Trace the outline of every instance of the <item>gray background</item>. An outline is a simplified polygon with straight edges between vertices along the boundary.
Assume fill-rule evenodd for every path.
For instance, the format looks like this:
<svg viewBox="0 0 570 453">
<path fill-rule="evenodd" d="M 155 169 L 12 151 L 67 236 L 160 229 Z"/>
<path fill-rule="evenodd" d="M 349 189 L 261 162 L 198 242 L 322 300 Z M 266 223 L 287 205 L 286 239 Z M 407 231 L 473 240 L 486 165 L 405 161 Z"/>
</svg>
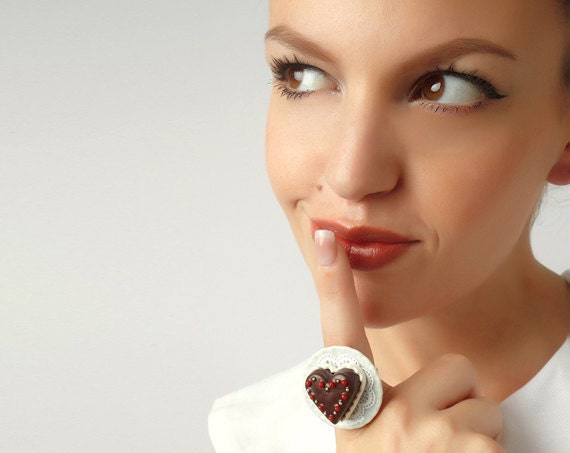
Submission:
<svg viewBox="0 0 570 453">
<path fill-rule="evenodd" d="M 121 0 L 0 0 L 0 451 L 13 453 L 82 452 L 209 452 L 206 418 L 213 399 L 302 360 L 320 345 L 317 306 L 312 284 L 283 217 L 273 197 L 264 171 L 263 142 L 265 108 L 271 81 L 263 60 L 263 35 L 266 25 L 267 1 Z M 556 271 L 570 266 L 569 191 L 556 188 L 546 202 L 534 236 L 538 254 Z"/>
</svg>

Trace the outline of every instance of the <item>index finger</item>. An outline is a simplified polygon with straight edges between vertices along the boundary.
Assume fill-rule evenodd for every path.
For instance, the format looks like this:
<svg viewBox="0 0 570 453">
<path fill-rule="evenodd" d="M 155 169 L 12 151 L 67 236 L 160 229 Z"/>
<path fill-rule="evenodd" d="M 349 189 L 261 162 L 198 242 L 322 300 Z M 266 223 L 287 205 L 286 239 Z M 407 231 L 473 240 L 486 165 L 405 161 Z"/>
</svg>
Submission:
<svg viewBox="0 0 570 453">
<path fill-rule="evenodd" d="M 343 345 L 359 350 L 373 362 L 373 355 L 368 341 L 365 332 L 360 305 L 355 289 L 352 271 L 344 249 L 336 240 L 333 232 L 326 230 L 316 230 L 315 235 L 315 242 L 317 262 L 314 267 L 314 278 L 320 301 L 321 323 L 322 333 L 325 346 Z"/>
</svg>

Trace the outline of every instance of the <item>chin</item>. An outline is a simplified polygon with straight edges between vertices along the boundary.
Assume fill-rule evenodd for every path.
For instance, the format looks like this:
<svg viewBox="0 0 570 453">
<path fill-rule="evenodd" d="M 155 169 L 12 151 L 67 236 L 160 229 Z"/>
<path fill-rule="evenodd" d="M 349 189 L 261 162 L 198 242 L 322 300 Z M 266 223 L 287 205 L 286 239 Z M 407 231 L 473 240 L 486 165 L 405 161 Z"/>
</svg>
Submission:
<svg viewBox="0 0 570 453">
<path fill-rule="evenodd" d="M 394 289 L 388 289 L 384 284 L 382 289 L 377 286 L 372 288 L 367 285 L 359 284 L 358 280 L 355 281 L 356 290 L 360 303 L 363 322 L 367 328 L 386 328 L 432 314 L 444 308 L 446 304 L 441 302 L 446 298 L 434 298 L 430 301 L 429 297 L 424 294 L 420 296 L 414 294 L 404 288 Z"/>
<path fill-rule="evenodd" d="M 409 305 L 403 305 L 401 301 L 390 300 L 390 298 L 384 297 L 380 299 L 378 296 L 363 294 L 357 291 L 359 298 L 362 316 L 364 325 L 368 328 L 385 328 L 393 326 L 409 320 L 415 317 L 413 313 L 410 313 Z"/>
</svg>

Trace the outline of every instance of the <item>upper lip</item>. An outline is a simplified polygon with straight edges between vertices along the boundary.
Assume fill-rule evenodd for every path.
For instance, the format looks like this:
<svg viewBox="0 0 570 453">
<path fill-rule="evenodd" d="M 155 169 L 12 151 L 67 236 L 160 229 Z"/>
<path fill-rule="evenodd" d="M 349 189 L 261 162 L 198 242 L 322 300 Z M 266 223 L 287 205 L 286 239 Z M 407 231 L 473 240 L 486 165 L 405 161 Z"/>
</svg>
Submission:
<svg viewBox="0 0 570 453">
<path fill-rule="evenodd" d="M 323 229 L 332 231 L 338 238 L 343 239 L 350 242 L 362 244 L 371 243 L 383 243 L 392 244 L 414 242 L 418 241 L 389 230 L 364 225 L 352 226 L 346 226 L 333 221 L 327 220 L 317 219 L 312 221 L 313 234 L 317 230 Z"/>
</svg>

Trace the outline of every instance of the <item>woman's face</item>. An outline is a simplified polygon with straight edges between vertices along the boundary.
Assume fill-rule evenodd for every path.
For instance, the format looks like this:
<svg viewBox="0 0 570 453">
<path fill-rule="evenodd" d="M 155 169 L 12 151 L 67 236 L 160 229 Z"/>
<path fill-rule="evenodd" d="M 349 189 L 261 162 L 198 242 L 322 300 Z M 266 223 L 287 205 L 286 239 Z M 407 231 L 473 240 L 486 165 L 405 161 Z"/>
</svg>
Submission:
<svg viewBox="0 0 570 453">
<path fill-rule="evenodd" d="M 313 231 L 317 228 L 333 229 L 348 251 L 364 316 L 369 325 L 390 325 L 438 309 L 511 272 L 522 270 L 531 256 L 528 247 L 528 221 L 550 172 L 562 153 L 570 136 L 560 75 L 565 42 L 561 16 L 555 1 L 533 0 L 397 0 L 271 0 L 266 56 L 276 76 L 269 112 L 267 130 L 267 166 L 272 184 L 308 264 L 313 263 Z"/>
</svg>

